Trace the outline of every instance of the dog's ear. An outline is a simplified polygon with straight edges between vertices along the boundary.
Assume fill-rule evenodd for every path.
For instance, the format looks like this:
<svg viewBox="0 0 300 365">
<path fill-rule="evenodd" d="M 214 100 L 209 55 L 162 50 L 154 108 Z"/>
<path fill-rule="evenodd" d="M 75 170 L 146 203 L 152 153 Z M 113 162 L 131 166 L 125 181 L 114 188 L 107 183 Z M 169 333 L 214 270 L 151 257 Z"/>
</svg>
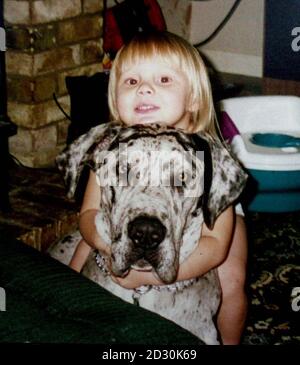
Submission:
<svg viewBox="0 0 300 365">
<path fill-rule="evenodd" d="M 209 193 L 211 189 L 212 179 L 212 168 L 213 170 L 212 162 L 212 158 L 211 153 L 210 146 L 207 140 L 203 138 L 200 134 L 193 134 L 191 135 L 194 145 L 195 151 L 203 152 L 204 166 L 204 171 L 203 194 L 198 198 L 197 209 L 202 208 L 204 220 L 207 225 L 209 225 L 210 217 L 209 213 L 207 208 L 208 206 Z"/>
<path fill-rule="evenodd" d="M 88 130 L 90 131 L 76 139 L 73 143 L 69 145 L 57 156 L 56 161 L 58 168 L 62 173 L 68 192 L 67 194 L 69 198 L 74 196 L 78 182 L 85 166 L 87 165 L 95 171 L 97 167 L 98 154 L 102 151 L 108 150 L 111 144 L 118 136 L 122 126 L 111 123 L 106 123 Z"/>
<path fill-rule="evenodd" d="M 241 193 L 245 186 L 247 178 L 247 175 L 241 166 L 230 154 L 227 149 L 223 146 L 221 142 L 212 138 L 206 134 L 202 133 L 193 134 L 193 139 L 195 143 L 197 150 L 204 151 L 204 192 L 202 197 L 200 198 L 198 206 L 202 205 L 204 219 L 205 223 L 209 229 L 213 229 L 215 221 L 220 214 L 230 205 L 234 203 Z M 207 144 L 203 143 L 204 140 Z"/>
</svg>

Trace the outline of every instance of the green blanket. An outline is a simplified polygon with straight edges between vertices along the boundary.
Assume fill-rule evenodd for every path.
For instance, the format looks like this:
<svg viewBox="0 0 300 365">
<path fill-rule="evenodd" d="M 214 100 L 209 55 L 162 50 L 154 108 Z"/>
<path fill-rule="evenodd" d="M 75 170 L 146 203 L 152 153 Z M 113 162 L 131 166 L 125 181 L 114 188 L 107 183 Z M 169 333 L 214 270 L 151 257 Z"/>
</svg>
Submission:
<svg viewBox="0 0 300 365">
<path fill-rule="evenodd" d="M 0 343 L 22 343 L 26 342 L 41 343 L 75 343 L 108 344 L 180 345 L 198 345 L 202 343 L 195 337 L 175 324 L 155 314 L 125 302 L 114 296 L 91 281 L 81 276 L 64 265 L 18 241 L 0 238 L 0 287 L 4 288 L 6 296 L 6 310 L 0 312 Z"/>
</svg>

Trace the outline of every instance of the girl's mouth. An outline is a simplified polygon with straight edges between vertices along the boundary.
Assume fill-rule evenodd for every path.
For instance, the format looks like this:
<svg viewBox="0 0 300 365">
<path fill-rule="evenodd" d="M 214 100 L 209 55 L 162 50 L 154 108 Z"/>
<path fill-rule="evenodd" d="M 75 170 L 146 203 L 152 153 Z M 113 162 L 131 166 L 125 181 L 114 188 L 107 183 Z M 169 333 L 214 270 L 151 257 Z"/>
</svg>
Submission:
<svg viewBox="0 0 300 365">
<path fill-rule="evenodd" d="M 151 104 L 139 104 L 139 105 L 135 107 L 134 111 L 137 113 L 141 114 L 145 114 L 153 112 L 158 110 L 159 108 L 158 106 Z"/>
</svg>

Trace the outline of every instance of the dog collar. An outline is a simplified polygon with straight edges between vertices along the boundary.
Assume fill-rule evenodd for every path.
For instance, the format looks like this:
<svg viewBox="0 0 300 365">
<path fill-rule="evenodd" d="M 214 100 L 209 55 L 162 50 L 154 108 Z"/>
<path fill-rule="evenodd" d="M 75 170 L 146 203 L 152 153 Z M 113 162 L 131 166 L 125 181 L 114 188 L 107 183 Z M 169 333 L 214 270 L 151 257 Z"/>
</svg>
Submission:
<svg viewBox="0 0 300 365">
<path fill-rule="evenodd" d="M 172 292 L 174 293 L 179 292 L 189 287 L 198 281 L 198 278 L 192 278 L 192 279 L 180 281 L 175 282 L 171 284 L 161 285 L 144 285 L 137 288 L 133 289 L 133 300 L 135 304 L 138 304 L 138 302 L 141 296 L 146 294 L 147 293 L 151 290 L 156 290 L 160 292 L 165 291 Z M 95 257 L 96 263 L 99 268 L 104 274 L 109 275 L 111 274 L 107 268 L 106 259 L 98 252 Z"/>
</svg>

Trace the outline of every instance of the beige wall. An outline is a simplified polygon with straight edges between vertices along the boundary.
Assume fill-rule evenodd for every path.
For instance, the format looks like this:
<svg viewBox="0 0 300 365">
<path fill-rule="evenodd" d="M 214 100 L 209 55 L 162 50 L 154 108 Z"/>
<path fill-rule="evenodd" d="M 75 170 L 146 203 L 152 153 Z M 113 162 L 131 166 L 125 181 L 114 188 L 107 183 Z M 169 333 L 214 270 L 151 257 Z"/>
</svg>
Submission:
<svg viewBox="0 0 300 365">
<path fill-rule="evenodd" d="M 185 38 L 189 40 L 190 26 L 190 17 L 191 1 L 187 0 L 158 0 L 164 15 L 168 30 Z"/>
<path fill-rule="evenodd" d="M 212 62 L 216 68 L 222 71 L 261 77 L 262 73 L 263 47 L 264 5 L 264 0 L 242 0 L 232 17 L 216 38 L 202 48 L 203 51 Z M 206 38 L 216 27 L 228 12 L 235 0 L 213 0 L 205 2 L 192 1 L 192 14 L 190 26 L 190 42 L 196 43 Z"/>
<path fill-rule="evenodd" d="M 232 17 L 215 39 L 202 48 L 201 46 L 201 51 L 205 54 L 218 71 L 261 77 L 262 76 L 263 46 L 264 4 L 264 0 L 242 0 Z M 235 1 L 233 0 L 189 1 L 185 0 L 158 0 L 161 6 L 166 19 L 168 29 L 184 37 L 194 44 L 199 42 L 211 34 L 224 18 L 227 13 Z"/>
</svg>

